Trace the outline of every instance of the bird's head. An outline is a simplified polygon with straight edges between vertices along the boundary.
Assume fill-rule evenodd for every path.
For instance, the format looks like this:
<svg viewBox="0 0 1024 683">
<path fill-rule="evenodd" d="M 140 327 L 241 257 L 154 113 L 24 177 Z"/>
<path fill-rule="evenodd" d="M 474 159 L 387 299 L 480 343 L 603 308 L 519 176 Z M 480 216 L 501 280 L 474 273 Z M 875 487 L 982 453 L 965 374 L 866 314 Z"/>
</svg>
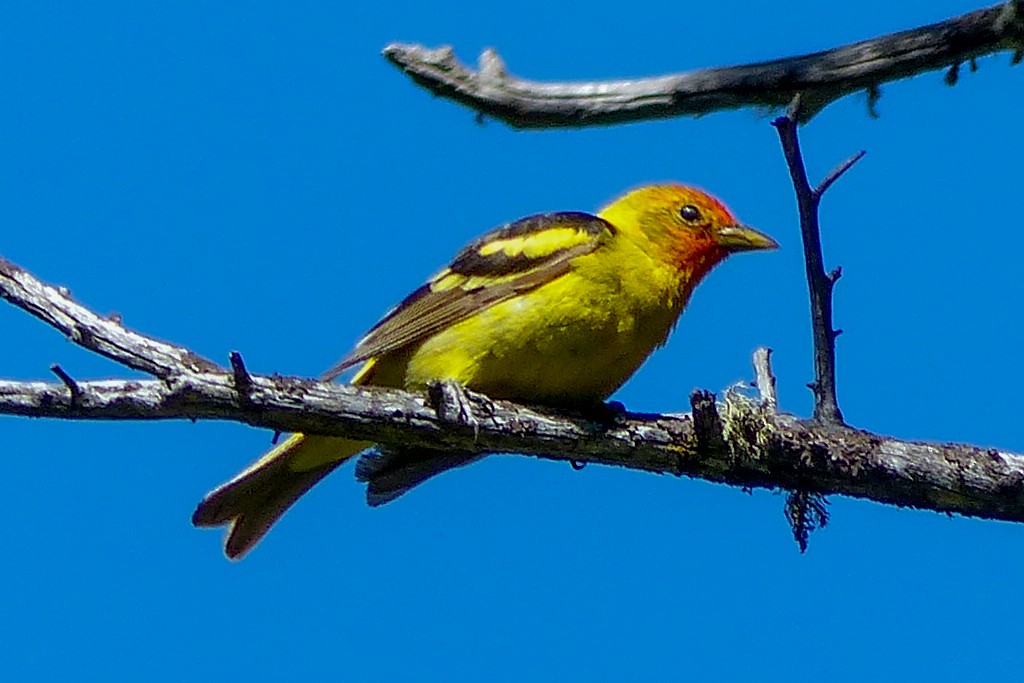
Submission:
<svg viewBox="0 0 1024 683">
<path fill-rule="evenodd" d="M 642 186 L 624 195 L 601 210 L 600 215 L 632 239 L 649 242 L 640 246 L 650 254 L 675 266 L 697 280 L 733 252 L 774 249 L 779 246 L 772 238 L 739 222 L 723 203 L 700 189 L 677 184 Z"/>
</svg>

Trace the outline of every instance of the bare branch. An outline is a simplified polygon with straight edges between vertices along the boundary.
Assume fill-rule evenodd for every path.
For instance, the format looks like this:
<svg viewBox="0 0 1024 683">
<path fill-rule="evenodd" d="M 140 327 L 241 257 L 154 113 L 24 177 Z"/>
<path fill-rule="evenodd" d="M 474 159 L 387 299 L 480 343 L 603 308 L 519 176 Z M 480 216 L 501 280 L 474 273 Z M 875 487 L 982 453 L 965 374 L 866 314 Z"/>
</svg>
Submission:
<svg viewBox="0 0 1024 683">
<path fill-rule="evenodd" d="M 65 385 L 68 389 L 69 393 L 69 405 L 72 409 L 77 408 L 80 403 L 81 397 L 81 390 L 76 381 L 58 364 L 51 364 L 50 369 Z"/>
<path fill-rule="evenodd" d="M 797 123 L 803 99 L 798 95 L 791 104 L 786 115 L 772 121 L 778 132 L 797 197 L 811 307 L 814 354 L 815 382 L 811 385 L 815 398 L 814 419 L 840 425 L 844 422 L 836 397 L 835 339 L 838 334 L 832 327 L 832 291 L 841 271 L 836 268 L 834 278 L 826 274 L 824 270 L 818 215 L 818 208 L 822 193 L 864 154 L 854 155 L 829 174 L 816 191 L 809 184 L 800 150 L 797 132 Z"/>
<path fill-rule="evenodd" d="M 584 417 L 537 410 L 466 393 L 475 414 L 487 416 L 475 427 L 441 418 L 426 395 L 376 388 L 363 388 L 292 378 L 251 375 L 251 403 L 239 403 L 232 372 L 190 374 L 173 380 L 81 381 L 78 405 L 74 408 L 64 383 L 0 381 L 0 414 L 87 420 L 225 419 L 271 429 L 346 436 L 394 446 L 411 445 L 470 453 L 524 453 L 559 461 L 613 465 L 651 472 L 701 478 L 746 488 L 791 489 L 806 493 L 849 495 L 897 505 L 1010 521 L 1024 522 L 1024 456 L 965 445 L 940 445 L 898 440 L 848 428 L 806 421 L 765 409 L 760 403 L 731 392 L 714 410 L 722 436 L 700 439 L 691 417 L 623 413 L 606 425 Z"/>
<path fill-rule="evenodd" d="M 240 353 L 236 351 L 232 351 L 229 355 L 230 366 L 231 366 L 234 387 L 238 395 L 239 400 L 244 403 L 249 402 L 252 389 L 252 379 L 244 363 L 244 361 Z"/>
<path fill-rule="evenodd" d="M 166 377 L 179 372 L 206 372 L 220 370 L 219 366 L 187 349 L 154 339 L 129 330 L 122 325 L 119 318 L 104 318 L 74 301 L 67 289 L 45 284 L 27 271 L 0 257 L 0 297 L 31 314 L 65 334 L 72 342 L 129 367 L 159 377 Z"/>
<path fill-rule="evenodd" d="M 761 347 L 755 350 L 753 360 L 756 379 L 755 383 L 762 401 L 766 408 L 773 411 L 777 410 L 778 404 L 776 385 L 776 379 L 771 366 L 771 357 L 772 349 Z"/>
<path fill-rule="evenodd" d="M 860 150 L 834 168 L 813 190 L 813 195 L 819 200 L 824 193 L 833 184 L 867 153 L 865 150 Z"/>
<path fill-rule="evenodd" d="M 438 96 L 445 97 L 516 128 L 585 127 L 689 115 L 697 116 L 720 110 L 747 107 L 784 108 L 798 92 L 803 95 L 802 121 L 806 121 L 828 104 L 848 94 L 867 90 L 872 112 L 878 97 L 880 84 L 954 66 L 1004 49 L 1014 52 L 1015 64 L 1024 46 L 1024 13 L 1016 0 L 925 26 L 807 55 L 738 66 L 711 68 L 667 76 L 625 80 L 561 83 L 534 82 L 509 75 L 497 53 L 489 49 L 480 56 L 480 68 L 475 71 L 459 63 L 450 47 L 431 49 L 416 45 L 394 44 L 385 47 L 383 55 L 419 85 Z"/>
</svg>

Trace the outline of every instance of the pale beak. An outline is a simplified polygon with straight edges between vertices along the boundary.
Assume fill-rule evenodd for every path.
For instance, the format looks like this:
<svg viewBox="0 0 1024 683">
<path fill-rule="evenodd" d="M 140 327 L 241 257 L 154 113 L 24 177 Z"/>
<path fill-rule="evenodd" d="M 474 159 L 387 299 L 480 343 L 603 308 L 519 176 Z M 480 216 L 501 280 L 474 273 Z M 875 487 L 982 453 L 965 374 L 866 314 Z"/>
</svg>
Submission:
<svg viewBox="0 0 1024 683">
<path fill-rule="evenodd" d="M 779 247 L 778 243 L 766 234 L 744 225 L 736 224 L 721 228 L 716 233 L 716 239 L 719 245 L 727 251 L 732 252 L 775 249 Z"/>
</svg>

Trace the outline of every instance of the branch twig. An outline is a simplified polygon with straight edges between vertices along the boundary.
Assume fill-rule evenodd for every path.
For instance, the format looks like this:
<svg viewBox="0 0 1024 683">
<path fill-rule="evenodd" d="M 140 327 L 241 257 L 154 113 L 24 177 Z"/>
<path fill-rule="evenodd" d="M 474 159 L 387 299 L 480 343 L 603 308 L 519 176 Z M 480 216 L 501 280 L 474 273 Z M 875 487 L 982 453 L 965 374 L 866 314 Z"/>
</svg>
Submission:
<svg viewBox="0 0 1024 683">
<path fill-rule="evenodd" d="M 69 407 L 74 410 L 80 405 L 82 392 L 77 382 L 58 364 L 51 364 L 50 369 L 64 384 L 67 388 L 69 393 Z"/>
<path fill-rule="evenodd" d="M 251 393 L 253 389 L 252 382 L 252 378 L 247 369 L 240 353 L 236 351 L 231 351 L 229 355 L 229 360 L 232 371 L 233 383 L 240 402 L 245 403 L 251 402 Z"/>
<path fill-rule="evenodd" d="M 145 336 L 125 328 L 119 319 L 105 318 L 74 301 L 67 289 L 46 284 L 16 265 L 0 257 L 0 297 L 31 314 L 60 331 L 73 342 L 128 367 L 159 377 L 167 377 L 179 372 L 206 372 L 221 370 L 217 364 L 187 349 Z"/>
<path fill-rule="evenodd" d="M 755 374 L 755 383 L 765 407 L 772 411 L 777 410 L 778 404 L 776 382 L 776 378 L 772 370 L 770 360 L 772 349 L 761 347 L 755 350 L 753 359 Z"/>
<path fill-rule="evenodd" d="M 832 102 L 851 93 L 867 90 L 872 111 L 878 97 L 880 84 L 955 65 L 998 51 L 1012 50 L 1015 60 L 1024 48 L 1024 12 L 1015 0 L 933 24 L 802 56 L 738 66 L 705 69 L 674 75 L 628 80 L 563 83 L 546 83 L 526 80 L 510 75 L 495 50 L 487 50 L 480 56 L 480 68 L 475 71 L 458 62 L 451 48 L 429 49 L 419 45 L 392 44 L 383 49 L 384 56 L 419 85 L 434 94 L 452 100 L 516 128 L 585 127 L 689 115 L 697 116 L 720 110 L 747 107 L 784 108 L 798 92 L 803 95 L 803 122 Z"/>
<path fill-rule="evenodd" d="M 815 381 L 810 385 L 815 395 L 814 419 L 833 424 L 843 424 L 843 419 L 836 396 L 835 353 L 835 339 L 839 332 L 832 327 L 832 295 L 835 283 L 842 273 L 838 268 L 826 275 L 824 268 L 818 217 L 818 209 L 823 192 L 864 155 L 863 151 L 852 156 L 827 175 L 817 189 L 812 189 L 808 181 L 800 149 L 797 128 L 802 99 L 799 95 L 792 102 L 785 115 L 772 121 L 778 132 L 797 197 L 811 307 L 814 348 Z"/>
</svg>

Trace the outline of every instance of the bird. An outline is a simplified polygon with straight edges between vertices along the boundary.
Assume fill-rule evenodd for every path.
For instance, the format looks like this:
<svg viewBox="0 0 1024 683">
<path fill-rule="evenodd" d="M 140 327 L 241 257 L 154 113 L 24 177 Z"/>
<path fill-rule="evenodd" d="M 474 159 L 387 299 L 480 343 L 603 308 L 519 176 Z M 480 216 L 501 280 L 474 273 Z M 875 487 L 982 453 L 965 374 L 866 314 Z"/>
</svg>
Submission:
<svg viewBox="0 0 1024 683">
<path fill-rule="evenodd" d="M 508 223 L 474 240 L 457 253 L 451 263 L 410 294 L 373 326 L 346 356 L 320 378 L 327 382 L 358 365 L 351 384 L 422 390 L 436 382 L 449 382 L 492 398 L 559 408 L 599 405 L 621 386 L 657 347 L 664 345 L 697 285 L 718 264 L 735 252 L 777 249 L 773 238 L 739 222 L 722 202 L 697 187 L 672 183 L 642 186 L 624 194 L 594 214 L 572 211 L 536 214 Z M 337 437 L 293 434 L 229 481 L 205 495 L 192 516 L 197 527 L 227 527 L 223 550 L 229 559 L 240 559 L 263 538 L 275 522 L 308 490 L 350 458 L 375 446 L 369 442 Z M 461 454 L 398 452 L 392 457 L 386 449 L 383 456 L 363 458 L 355 474 L 369 483 L 368 502 L 386 503 L 435 473 L 466 461 Z"/>
</svg>

